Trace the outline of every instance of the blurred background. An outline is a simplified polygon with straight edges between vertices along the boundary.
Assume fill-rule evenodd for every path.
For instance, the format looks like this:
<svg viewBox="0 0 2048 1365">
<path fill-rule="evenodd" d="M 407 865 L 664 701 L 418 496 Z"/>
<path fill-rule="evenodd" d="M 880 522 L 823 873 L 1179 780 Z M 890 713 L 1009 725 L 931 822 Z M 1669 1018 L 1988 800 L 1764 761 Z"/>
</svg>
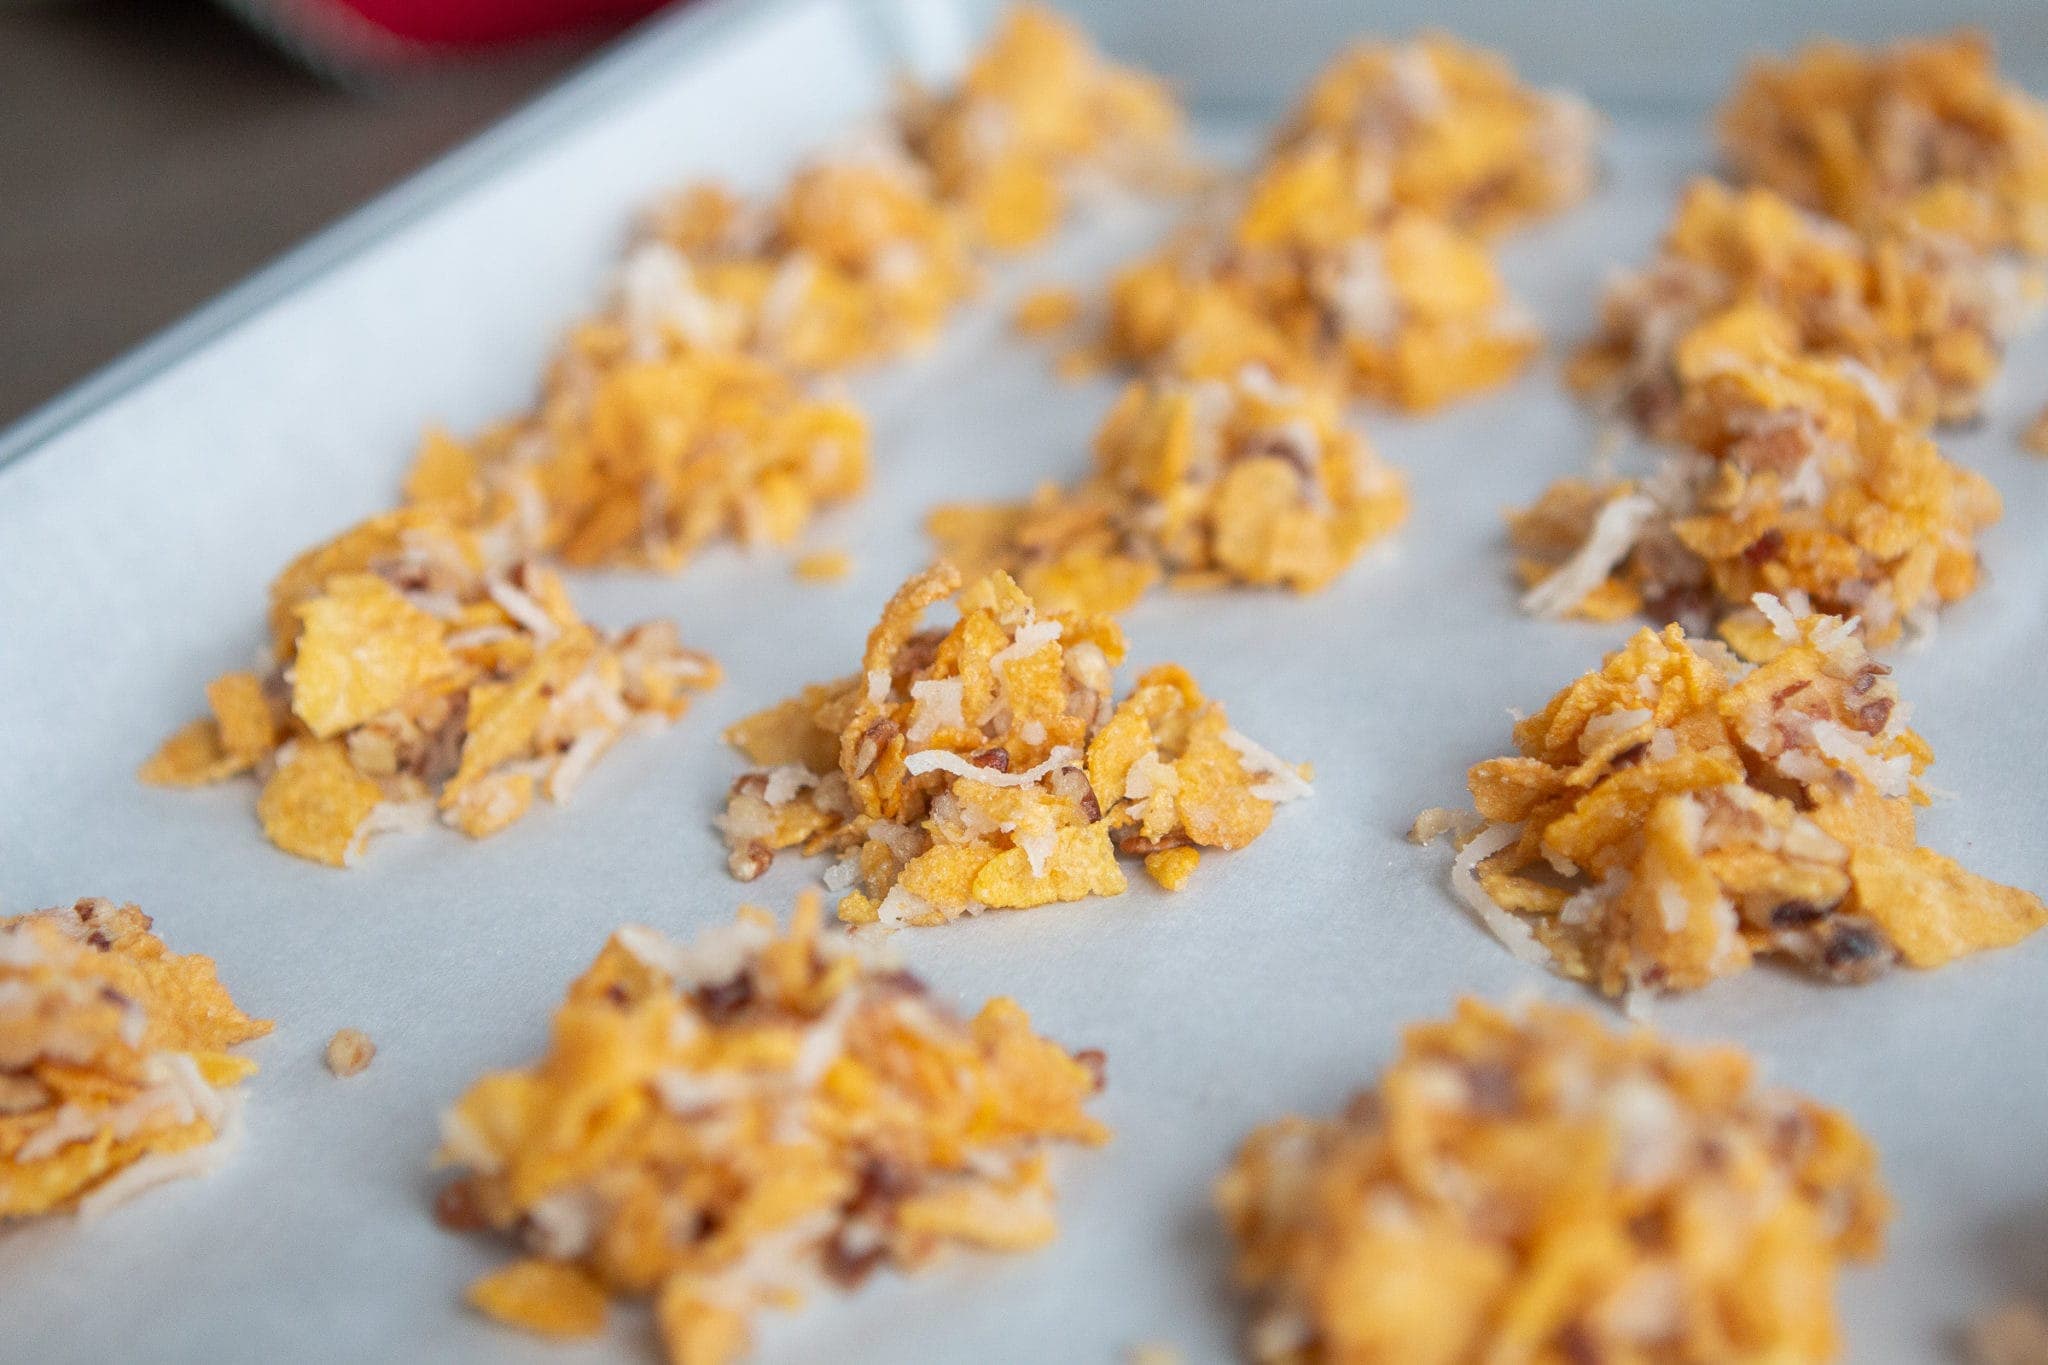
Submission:
<svg viewBox="0 0 2048 1365">
<path fill-rule="evenodd" d="M 291 245 L 505 114 L 597 49 L 660 0 L 321 0 L 223 5 L 203 0 L 0 0 L 0 260 L 0 428 L 226 288 Z"/>
</svg>

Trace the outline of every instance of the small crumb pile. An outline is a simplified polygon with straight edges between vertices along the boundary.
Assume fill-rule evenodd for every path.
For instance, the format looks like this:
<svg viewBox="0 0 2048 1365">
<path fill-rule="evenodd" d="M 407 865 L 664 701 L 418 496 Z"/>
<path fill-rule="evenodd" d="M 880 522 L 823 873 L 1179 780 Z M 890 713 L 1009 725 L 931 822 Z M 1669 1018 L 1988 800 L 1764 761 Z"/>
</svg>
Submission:
<svg viewBox="0 0 2048 1365">
<path fill-rule="evenodd" d="M 1070 1053 L 1036 1033 L 1015 1001 L 997 997 L 963 1021 L 909 973 L 877 965 L 842 936 L 821 936 L 818 899 L 805 896 L 785 936 L 764 911 L 742 910 L 738 922 L 685 946 L 637 925 L 617 931 L 556 1013 L 549 1053 L 532 1068 L 485 1076 L 446 1114 L 441 1160 L 462 1170 L 436 1203 L 443 1225 L 516 1237 L 523 1257 L 473 1284 L 469 1299 L 491 1317 L 547 1336 L 580 1336 L 603 1329 L 608 1295 L 653 1297 L 659 1336 L 675 1365 L 719 1365 L 745 1353 L 754 1309 L 793 1306 L 813 1286 L 855 1287 L 877 1268 L 918 1269 L 952 1246 L 1019 1253 L 1043 1246 L 1057 1235 L 1049 1160 L 1057 1144 L 1101 1145 L 1110 1133 L 1084 1109 L 1104 1082 L 1101 1053 Z"/>
<path fill-rule="evenodd" d="M 929 174 L 883 134 L 843 154 L 818 160 L 799 171 L 772 203 L 750 204 L 715 184 L 695 184 L 656 206 L 622 273 L 615 319 L 635 349 L 647 354 L 679 345 L 743 350 L 801 373 L 829 372 L 914 351 L 928 342 L 979 282 L 966 235 L 952 212 L 935 197 Z"/>
<path fill-rule="evenodd" d="M 1177 189 L 1186 179 L 1182 115 L 1166 85 L 1149 75 L 1108 62 L 1083 31 L 1048 7 L 1023 3 L 1007 10 L 995 32 L 953 89 L 940 91 L 909 86 L 896 119 L 909 153 L 929 171 L 940 199 L 959 213 L 974 244 L 1004 253 L 1040 244 L 1058 228 L 1074 201 L 1119 186 Z"/>
<path fill-rule="evenodd" d="M 1747 666 L 1717 642 L 1690 640 L 1679 626 L 1643 632 L 1514 728 L 1517 754 L 1473 766 L 1467 779 L 1479 819 L 1467 822 L 1452 881 L 1460 897 L 1513 952 L 1615 995 L 1695 989 L 1769 954 L 1837 984 L 1869 981 L 1899 961 L 1920 969 L 2017 942 L 2048 922 L 2039 897 L 1980 878 L 1916 842 L 1914 806 L 1928 800 L 1917 779 L 1933 752 L 1912 729 L 1886 667 L 1870 658 L 1851 621 L 1816 615 L 1797 617 L 1776 599 L 1759 594 L 1757 612 L 1775 653 L 1761 665 Z"/>
<path fill-rule="evenodd" d="M 1499 59 L 1440 36 L 1398 47 L 1363 46 L 1340 58 L 1315 82 L 1259 166 L 1219 209 L 1201 214 L 1157 253 L 1122 271 L 1111 287 L 1103 348 L 1109 359 L 1197 378 L 1223 378 L 1255 364 L 1292 383 L 1319 378 L 1403 409 L 1421 411 L 1505 381 L 1521 369 L 1540 344 L 1533 324 L 1507 294 L 1480 234 L 1561 209 L 1581 197 L 1590 185 L 1594 119 L 1576 99 L 1528 90 Z"/>
<path fill-rule="evenodd" d="M 406 500 L 475 530 L 492 559 L 548 553 L 575 567 L 624 566 L 677 571 L 707 542 L 728 537 L 746 545 L 789 543 L 821 506 L 851 498 L 866 488 L 868 438 L 864 417 L 848 403 L 813 399 L 784 370 L 736 352 L 681 346 L 636 356 L 625 329 L 601 321 L 580 328 L 550 374 L 546 396 L 534 414 L 489 429 L 467 444 L 439 431 L 429 431 L 405 483 Z"/>
<path fill-rule="evenodd" d="M 1122 612 L 1162 575 L 1183 588 L 1243 584 L 1313 592 L 1326 586 L 1370 543 L 1401 525 L 1409 510 L 1404 480 L 1344 425 L 1340 402 L 1326 391 L 1283 387 L 1253 368 L 1227 380 L 1139 380 L 1129 386 L 1096 435 L 1094 475 L 1070 490 L 1048 485 L 1026 503 L 945 505 L 927 523 L 945 555 L 972 575 L 1004 568 L 1043 609 L 1089 613 Z"/>
<path fill-rule="evenodd" d="M 2001 517 L 2001 499 L 1986 479 L 1947 460 L 1931 438 L 1897 418 L 1879 393 L 1834 361 L 1798 353 L 1793 327 L 1782 313 L 1759 304 L 1737 305 L 1691 331 L 1675 350 L 1680 398 L 1671 422 L 1679 441 L 1652 476 L 1642 480 L 1561 481 L 1508 521 L 1530 612 L 1614 621 L 1642 611 L 1705 631 L 1758 593 L 1803 594 L 1820 610 L 1857 616 L 1873 647 L 1933 630 L 1937 609 L 1971 593 L 1979 581 L 1978 535 Z"/>
<path fill-rule="evenodd" d="M 1999 82 L 1993 49 L 1984 34 L 1965 31 L 1870 49 L 1832 41 L 1815 42 L 1788 59 L 1766 58 L 1754 62 L 1718 116 L 1724 154 L 1739 175 L 1862 230 L 1903 225 L 1928 228 L 1984 248 L 2013 248 L 2036 255 L 2048 253 L 2048 110 L 2019 88 Z"/>
<path fill-rule="evenodd" d="M 959 571 L 943 563 L 914 577 L 895 594 L 867 642 L 861 673 L 805 692 L 729 728 L 726 738 L 762 768 L 736 780 L 720 820 L 735 875 L 749 881 L 766 870 L 777 850 L 794 847 L 839 858 L 825 882 L 843 895 L 837 914 L 852 924 L 937 925 L 986 908 L 1022 908 L 1122 893 L 1127 887 L 1116 854 L 1139 856 L 1160 885 L 1176 890 L 1196 868 L 1201 848 L 1240 849 L 1266 830 L 1277 804 L 1309 793 L 1304 773 L 1233 730 L 1221 705 L 1206 698 L 1182 669 L 1166 664 L 1147 672 L 1121 704 L 1112 701 L 1113 673 L 1127 646 L 1114 620 L 1099 614 L 1044 612 L 1000 571 L 961 590 Z M 924 612 L 958 591 L 959 620 L 949 629 L 919 629 Z"/>
<path fill-rule="evenodd" d="M 328 1070 L 338 1078 L 352 1077 L 366 1070 L 376 1056 L 377 1049 L 373 1040 L 361 1030 L 349 1026 L 337 1031 L 329 1040 L 324 1050 L 324 1061 Z"/>
<path fill-rule="evenodd" d="M 88 1216 L 167 1180 L 206 1173 L 229 1155 L 240 1132 L 240 1083 L 257 1067 L 227 1049 L 271 1032 L 271 1023 L 244 1015 L 219 983 L 211 958 L 170 953 L 140 909 L 97 898 L 0 920 L 0 1222 L 74 1208 Z"/>
<path fill-rule="evenodd" d="M 143 781 L 172 786 L 204 785 L 253 771 L 263 783 L 256 809 L 266 836 L 286 852 L 339 867 L 351 861 L 374 832 L 440 819 L 476 838 L 496 833 L 527 812 L 537 789 L 559 803 L 626 729 L 681 716 L 693 692 L 715 684 L 719 668 L 709 657 L 683 647 L 671 622 L 650 622 L 610 636 L 580 620 L 558 575 L 529 561 L 492 568 L 477 538 L 429 509 L 379 515 L 299 557 L 273 582 L 270 601 L 271 665 L 264 671 L 225 674 L 206 688 L 212 715 L 181 728 L 140 770 Z"/>
<path fill-rule="evenodd" d="M 1840 1265 L 1877 1259 L 1891 1213 L 1872 1147 L 1844 1114 L 1793 1093 L 1759 1087 L 1750 1058 L 1730 1047 L 1678 1047 L 1647 1031 L 1609 1032 L 1589 1012 L 1539 1004 L 1515 1015 L 1467 998 L 1449 1019 L 1412 1027 L 1381 1081 L 1332 1119 L 1284 1118 L 1253 1133 L 1217 1186 L 1217 1203 L 1237 1245 L 1236 1272 L 1255 1300 L 1247 1353 L 1267 1365 L 1448 1365 L 1477 1361 L 1825 1361 L 1841 1352 L 1833 1288 Z"/>
<path fill-rule="evenodd" d="M 1738 305 L 1760 305 L 1783 317 L 1799 353 L 1835 360 L 1860 380 L 1876 385 L 1902 419 L 1914 426 L 1972 421 L 1980 412 L 1984 390 L 1996 376 L 2007 340 L 2019 329 L 2040 281 L 1947 236 L 1912 228 L 1862 236 L 1760 187 L 1739 190 L 1702 178 L 1688 188 L 1656 258 L 1646 268 L 1620 276 L 1602 296 L 1599 331 L 1573 357 L 1568 378 L 1604 411 L 1623 416 L 1655 437 L 1673 439 L 1682 397 L 1678 360 L 1680 345 L 1695 328 Z"/>
</svg>

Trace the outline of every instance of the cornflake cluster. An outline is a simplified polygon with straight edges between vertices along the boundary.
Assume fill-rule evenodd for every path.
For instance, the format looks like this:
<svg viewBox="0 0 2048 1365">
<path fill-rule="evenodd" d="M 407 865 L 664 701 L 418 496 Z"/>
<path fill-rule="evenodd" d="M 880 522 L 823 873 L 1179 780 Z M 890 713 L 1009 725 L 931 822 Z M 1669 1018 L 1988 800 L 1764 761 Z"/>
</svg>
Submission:
<svg viewBox="0 0 2048 1365">
<path fill-rule="evenodd" d="M 1461 899 L 1516 953 L 1615 995 L 1695 989 L 1769 954 L 1834 982 L 1867 982 L 1897 961 L 1927 969 L 1972 952 L 2013 944 L 2048 922 L 2037 896 L 1985 880 L 1916 842 L 1913 808 L 1927 799 L 1917 780 L 1933 753 L 1911 728 L 1886 667 L 1870 659 L 1850 620 L 1793 613 L 1772 597 L 1758 597 L 1776 653 L 1750 668 L 1714 641 L 1690 641 L 1679 626 L 1643 632 L 1514 728 L 1518 755 L 1481 762 L 1468 775 L 1479 821 L 1468 827 L 1452 876 Z M 1437 811 L 1417 824 L 1423 838 L 1453 822 Z"/>
<path fill-rule="evenodd" d="M 239 1082 L 255 1072 L 255 1064 L 227 1050 L 269 1032 L 272 1024 L 244 1015 L 219 983 L 211 958 L 169 952 L 139 908 L 86 898 L 73 905 L 0 919 L 0 1222 L 74 1208 L 89 1215 L 164 1181 L 209 1171 L 231 1151 L 239 1130 Z"/>
<path fill-rule="evenodd" d="M 141 769 L 143 781 L 170 786 L 204 785 L 253 771 L 263 783 L 256 809 L 265 833 L 280 849 L 316 861 L 343 866 L 379 830 L 440 819 L 476 838 L 495 833 L 526 813 L 537 790 L 560 802 L 628 727 L 681 716 L 691 693 L 716 683 L 719 669 L 707 656 L 682 647 L 673 624 L 655 621 L 609 636 L 579 619 L 557 574 L 525 560 L 495 568 L 480 540 L 431 510 L 417 509 L 374 517 L 293 561 L 271 586 L 269 618 L 273 663 L 266 671 L 224 674 L 206 689 L 212 714 L 181 729 Z"/>
<path fill-rule="evenodd" d="M 1254 363 L 1293 383 L 1319 378 L 1406 409 L 1423 410 L 1512 377 L 1538 347 L 1534 327 L 1508 298 L 1478 233 L 1494 231 L 1564 207 L 1582 196 L 1591 182 L 1592 116 L 1577 100 L 1527 90 L 1498 59 L 1439 36 L 1404 46 L 1363 46 L 1342 57 L 1315 82 L 1256 172 L 1219 211 L 1191 224 L 1158 253 L 1121 273 L 1111 291 L 1105 348 L 1111 358 L 1199 378 L 1227 377 Z"/>
<path fill-rule="evenodd" d="M 942 506 L 928 521 L 944 555 L 973 575 L 1002 568 L 1044 609 L 1120 613 L 1163 576 L 1186 588 L 1248 583 L 1311 592 L 1327 586 L 1368 544 L 1401 525 L 1409 509 L 1404 480 L 1343 424 L 1339 403 L 1324 391 L 1282 387 L 1255 368 L 1225 380 L 1144 380 L 1131 384 L 1096 434 L 1094 475 L 1071 490 L 1047 485 L 1026 503 Z"/>
<path fill-rule="evenodd" d="M 2019 88 L 1999 82 L 1992 47 L 1981 33 L 1965 32 L 1868 50 L 1833 41 L 1813 43 L 1791 58 L 1755 61 L 1719 115 L 1724 154 L 1742 176 L 1863 230 L 1907 224 L 1929 228 L 1979 246 L 2048 254 L 2048 111 Z"/>
<path fill-rule="evenodd" d="M 1978 415 L 1984 390 L 1997 373 L 2005 344 L 2019 327 L 2040 281 L 1951 237 L 1911 228 L 1862 236 L 1762 188 L 1737 190 L 1703 178 L 1689 186 L 1657 256 L 1647 268 L 1621 276 L 1603 296 L 1599 330 L 1573 357 L 1569 379 L 1607 412 L 1620 414 L 1655 437 L 1674 439 L 1683 401 L 1678 352 L 1691 331 L 1737 306 L 1761 306 L 1781 316 L 1797 352 L 1835 360 L 1911 426 L 1970 421 Z"/>
<path fill-rule="evenodd" d="M 1529 611 L 1612 621 L 1644 610 L 1704 631 L 1759 593 L 1804 594 L 1818 609 L 1858 617 L 1874 647 L 1896 641 L 1905 629 L 1931 632 L 1937 609 L 1974 591 L 1980 573 L 1975 538 L 2001 516 L 2001 499 L 1985 478 L 1946 460 L 1930 438 L 1897 418 L 1883 394 L 1834 360 L 1799 353 L 1795 328 L 1780 311 L 1753 303 L 1737 306 L 1692 329 L 1674 351 L 1679 404 L 1668 420 L 1679 444 L 1646 480 L 1561 481 L 1509 521 Z"/>
<path fill-rule="evenodd" d="M 991 39 L 951 91 L 908 87 L 898 119 L 904 145 L 930 175 L 940 200 L 959 214 L 975 244 L 1004 252 L 1036 245 L 1058 228 L 1072 200 L 1115 185 L 1174 188 L 1185 180 L 1182 116 L 1165 84 L 1145 74 L 1115 65 L 1098 54 L 1083 31 L 1045 6 L 1025 4 L 1008 9 Z"/>
<path fill-rule="evenodd" d="M 805 692 L 730 728 L 727 738 L 761 768 L 736 781 L 721 819 L 734 875 L 750 880 L 765 871 L 776 851 L 792 847 L 839 858 L 825 881 L 845 893 L 837 914 L 853 924 L 936 925 L 985 908 L 1020 908 L 1122 893 L 1127 887 L 1116 854 L 1138 855 L 1159 884 L 1175 890 L 1194 871 L 1201 848 L 1239 849 L 1266 830 L 1276 804 L 1309 793 L 1304 774 L 1230 728 L 1226 715 L 1175 665 L 1152 669 L 1120 704 L 1112 701 L 1113 671 L 1126 652 L 1123 634 L 1108 616 L 1044 611 L 1000 571 L 958 592 L 959 620 L 948 629 L 919 629 L 924 611 L 961 589 L 959 571 L 943 563 L 903 585 L 868 638 L 861 673 Z"/>
<path fill-rule="evenodd" d="M 547 1055 L 533 1068 L 485 1076 L 446 1115 L 442 1159 L 462 1170 L 436 1204 L 443 1224 L 518 1237 L 525 1257 L 476 1281 L 470 1299 L 490 1316 L 549 1336 L 591 1334 L 603 1327 L 607 1295 L 652 1296 L 667 1357 L 679 1365 L 717 1365 L 744 1353 L 755 1307 L 793 1306 L 803 1291 L 824 1282 L 852 1288 L 878 1268 L 917 1269 L 951 1246 L 1018 1252 L 1042 1246 L 1056 1234 L 1048 1159 L 1055 1144 L 1100 1145 L 1110 1134 L 1084 1107 L 1104 1082 L 1100 1053 L 1071 1054 L 1035 1033 L 1016 1002 L 999 997 L 963 1021 L 906 972 L 879 967 L 841 936 L 821 936 L 819 902 L 804 898 L 786 936 L 759 910 L 687 947 L 642 926 L 620 929 L 566 995 Z"/>
<path fill-rule="evenodd" d="M 1296 1365 L 1497 1361 L 1825 1361 L 1841 1350 L 1832 1290 L 1839 1265 L 1878 1257 L 1890 1211 L 1872 1147 L 1843 1114 L 1795 1094 L 1758 1088 L 1750 1059 L 1732 1048 L 1678 1048 L 1645 1031 L 1612 1034 L 1586 1012 L 1540 1005 L 1514 1016 L 1468 998 L 1448 1020 L 1412 1027 L 1381 1081 L 1333 1119 L 1285 1118 L 1252 1134 L 1219 1184 L 1216 1198 L 1237 1247 L 1237 1274 L 1256 1299 L 1248 1352 L 1256 1361 Z"/>
<path fill-rule="evenodd" d="M 710 540 L 788 544 L 821 507 L 859 495 L 868 480 L 866 422 L 851 404 L 814 395 L 806 380 L 921 348 L 978 285 L 977 251 L 1024 247 L 1052 232 L 1079 182 L 1134 178 L 1135 168 L 1172 162 L 1180 140 L 1180 116 L 1161 85 L 1103 61 L 1080 31 L 1047 10 L 1014 8 L 954 90 L 907 90 L 898 114 L 840 150 L 808 163 L 774 196 L 752 202 L 712 183 L 693 184 L 655 206 L 618 273 L 610 304 L 568 334 L 530 411 L 465 441 L 430 432 L 406 486 L 408 504 L 434 507 L 497 544 L 583 566 L 628 565 L 676 571 Z"/>
<path fill-rule="evenodd" d="M 427 434 L 405 485 L 406 502 L 476 532 L 493 559 L 545 554 L 576 566 L 631 566 L 676 571 L 709 541 L 730 538 L 747 546 L 793 541 L 819 507 L 858 495 L 868 480 L 865 418 L 848 403 L 813 399 L 783 369 L 737 352 L 688 346 L 637 350 L 623 325 L 603 320 L 579 328 L 552 371 L 537 411 L 487 430 L 467 444 L 439 431 Z"/>
</svg>

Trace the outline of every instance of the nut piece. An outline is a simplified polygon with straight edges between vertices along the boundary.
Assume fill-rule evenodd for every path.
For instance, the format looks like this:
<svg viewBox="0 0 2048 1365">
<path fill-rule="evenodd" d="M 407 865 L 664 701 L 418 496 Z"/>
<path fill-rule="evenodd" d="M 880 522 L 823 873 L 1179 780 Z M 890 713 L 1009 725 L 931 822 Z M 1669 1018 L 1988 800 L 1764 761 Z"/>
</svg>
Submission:
<svg viewBox="0 0 2048 1365">
<path fill-rule="evenodd" d="M 345 1027 L 336 1032 L 327 1043 L 324 1054 L 325 1063 L 330 1072 L 338 1077 L 350 1077 L 358 1074 L 368 1067 L 376 1055 L 376 1045 L 363 1031 L 350 1027 Z"/>
</svg>

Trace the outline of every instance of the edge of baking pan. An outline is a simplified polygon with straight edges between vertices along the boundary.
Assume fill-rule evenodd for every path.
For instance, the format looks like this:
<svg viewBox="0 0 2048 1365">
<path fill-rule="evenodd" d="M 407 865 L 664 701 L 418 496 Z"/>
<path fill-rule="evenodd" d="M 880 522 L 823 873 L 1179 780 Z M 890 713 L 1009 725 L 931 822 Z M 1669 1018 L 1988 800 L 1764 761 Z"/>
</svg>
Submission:
<svg viewBox="0 0 2048 1365">
<path fill-rule="evenodd" d="M 282 299 L 349 263 L 370 246 L 437 210 L 551 140 L 594 119 L 668 65 L 704 50 L 740 28 L 818 0 L 688 0 L 617 38 L 587 62 L 510 113 L 292 247 L 252 273 L 0 429 L 0 471 L 28 457 L 53 440 Z M 877 60 L 896 60 L 905 36 L 872 2 L 853 6 Z"/>
</svg>

